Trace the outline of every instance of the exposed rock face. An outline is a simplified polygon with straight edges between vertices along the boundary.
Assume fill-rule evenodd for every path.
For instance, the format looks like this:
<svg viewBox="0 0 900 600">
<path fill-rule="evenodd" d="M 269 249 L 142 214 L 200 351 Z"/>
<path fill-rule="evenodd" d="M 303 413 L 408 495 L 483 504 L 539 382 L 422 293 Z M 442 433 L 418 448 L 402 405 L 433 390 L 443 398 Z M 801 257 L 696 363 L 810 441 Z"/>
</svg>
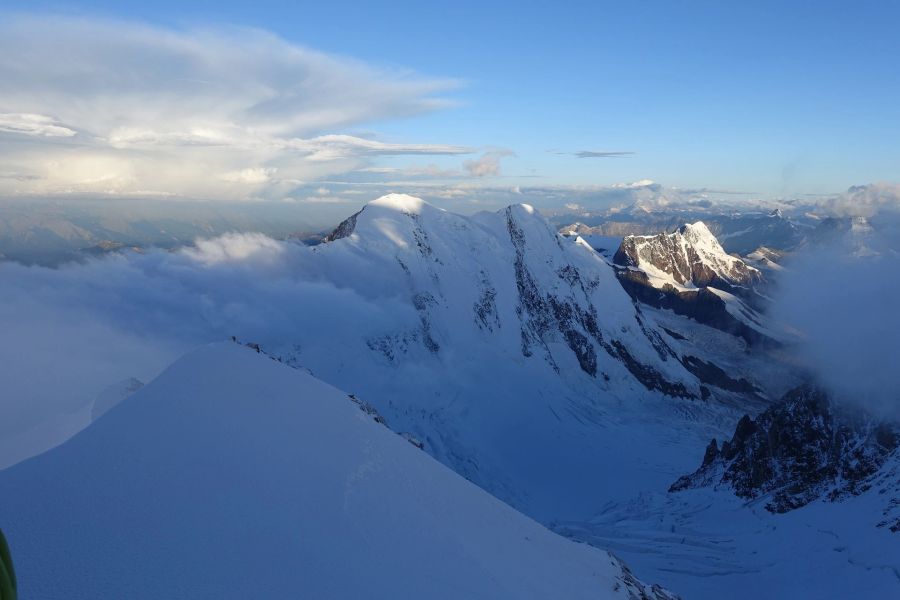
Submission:
<svg viewBox="0 0 900 600">
<path fill-rule="evenodd" d="M 646 274 L 641 271 L 619 270 L 617 274 L 620 283 L 632 298 L 647 305 L 670 310 L 678 314 L 742 338 L 750 345 L 765 346 L 775 342 L 759 330 L 763 327 L 762 319 L 747 307 L 743 318 L 736 317 L 729 310 L 724 299 L 709 288 L 682 290 L 677 289 L 673 286 L 653 287 L 650 283 Z"/>
<path fill-rule="evenodd" d="M 710 486 L 731 488 L 737 496 L 749 499 L 770 495 L 766 508 L 772 512 L 785 512 L 805 505 L 819 498 L 833 500 L 865 492 L 891 457 L 896 458 L 900 444 L 900 428 L 897 424 L 880 422 L 854 409 L 835 406 L 823 391 L 805 386 L 790 391 L 780 402 L 753 419 L 746 415 L 738 422 L 733 438 L 719 445 L 715 439 L 710 442 L 700 468 L 692 474 L 682 477 L 671 486 L 670 491 Z"/>
<path fill-rule="evenodd" d="M 727 254 L 707 227 L 701 222 L 684 225 L 672 233 L 663 233 L 653 236 L 629 236 L 624 239 L 614 258 L 620 283 L 632 298 L 648 305 L 669 310 L 742 338 L 750 345 L 768 345 L 775 342 L 758 310 L 762 308 L 763 298 L 754 290 L 762 281 L 761 272 L 738 258 Z"/>
<path fill-rule="evenodd" d="M 355 229 L 357 218 L 363 210 L 360 210 L 343 221 L 329 234 L 324 239 L 325 242 L 330 242 L 350 236 Z"/>
<path fill-rule="evenodd" d="M 758 270 L 745 264 L 741 259 L 727 254 L 714 236 L 703 222 L 699 221 L 693 224 L 686 224 L 673 233 L 663 233 L 653 236 L 627 236 L 613 259 L 616 264 L 670 277 L 678 285 L 689 287 L 717 286 L 727 290 L 735 286 L 748 287 L 760 281 L 761 276 Z"/>
<path fill-rule="evenodd" d="M 717 365 L 713 363 L 694 356 L 686 355 L 681 360 L 682 364 L 703 383 L 715 386 L 721 389 L 751 396 L 758 396 L 760 390 L 745 378 L 733 378 Z"/>
</svg>

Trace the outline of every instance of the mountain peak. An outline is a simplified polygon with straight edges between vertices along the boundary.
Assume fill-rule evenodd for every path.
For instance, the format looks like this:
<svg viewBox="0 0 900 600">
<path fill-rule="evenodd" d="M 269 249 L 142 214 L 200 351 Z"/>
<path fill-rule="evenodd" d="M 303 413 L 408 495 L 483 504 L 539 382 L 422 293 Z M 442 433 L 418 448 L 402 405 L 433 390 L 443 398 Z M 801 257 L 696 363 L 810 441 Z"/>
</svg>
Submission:
<svg viewBox="0 0 900 600">
<path fill-rule="evenodd" d="M 708 227 L 703 221 L 697 221 L 693 223 L 686 223 L 679 228 L 679 232 L 685 235 L 692 235 L 706 237 L 716 238 Z"/>
<path fill-rule="evenodd" d="M 695 246 L 710 252 L 725 254 L 717 238 L 703 221 L 698 221 L 694 223 L 688 223 L 680 227 L 678 231 L 686 241 Z"/>
<path fill-rule="evenodd" d="M 522 215 L 529 216 L 539 214 L 533 206 L 529 204 L 523 203 L 518 203 L 514 204 L 510 204 L 507 208 L 507 211 L 517 215 L 521 214 Z"/>
<path fill-rule="evenodd" d="M 406 194 L 398 193 L 390 193 L 382 196 L 368 203 L 368 206 L 375 206 L 413 214 L 420 214 L 425 207 L 436 208 L 426 202 L 418 197 Z"/>
<path fill-rule="evenodd" d="M 626 236 L 614 259 L 617 264 L 645 271 L 655 276 L 655 287 L 670 284 L 674 286 L 701 287 L 714 282 L 730 285 L 746 285 L 758 279 L 760 274 L 755 268 L 747 266 L 743 261 L 726 253 L 715 236 L 703 221 L 685 224 L 672 233 L 661 233 L 655 236 Z"/>
<path fill-rule="evenodd" d="M 325 242 L 330 242 L 353 235 L 356 231 L 358 221 L 363 223 L 386 217 L 393 219 L 397 216 L 391 213 L 417 217 L 425 212 L 445 211 L 426 202 L 418 197 L 406 194 L 396 193 L 389 193 L 369 202 L 361 209 L 343 221 L 325 238 Z"/>
</svg>

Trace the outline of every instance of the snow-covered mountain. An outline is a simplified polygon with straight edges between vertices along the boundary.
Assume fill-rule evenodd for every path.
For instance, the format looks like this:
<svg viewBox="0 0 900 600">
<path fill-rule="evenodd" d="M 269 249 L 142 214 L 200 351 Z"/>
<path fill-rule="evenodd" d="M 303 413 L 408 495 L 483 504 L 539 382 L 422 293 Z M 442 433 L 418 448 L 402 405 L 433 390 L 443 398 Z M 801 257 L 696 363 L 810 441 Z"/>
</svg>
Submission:
<svg viewBox="0 0 900 600">
<path fill-rule="evenodd" d="M 896 228 L 896 224 L 893 220 L 886 223 L 874 223 L 864 216 L 842 217 L 832 217 L 823 218 L 811 233 L 810 238 L 811 243 L 821 248 L 839 248 L 848 256 L 859 258 L 876 257 L 886 252 L 896 255 L 896 232 L 890 232 L 890 227 Z M 880 231 L 882 225 L 887 225 L 888 232 Z"/>
<path fill-rule="evenodd" d="M 643 518 L 631 512 L 635 499 L 651 493 L 665 500 L 670 482 L 695 468 L 710 437 L 726 438 L 743 413 L 757 413 L 800 381 L 795 365 L 782 365 L 775 354 L 758 351 L 741 336 L 630 298 L 618 279 L 617 268 L 578 236 L 560 237 L 545 219 L 525 205 L 469 217 L 455 216 L 408 197 L 392 196 L 375 201 L 338 227 L 329 242 L 312 249 L 323 276 L 361 293 L 408 302 L 416 316 L 403 325 L 385 322 L 385 332 L 365 337 L 365 350 L 349 353 L 346 335 L 330 359 L 329 340 L 271 349 L 285 360 L 309 367 L 318 376 L 347 388 L 376 407 L 391 428 L 412 434 L 435 457 L 528 514 L 571 535 L 624 552 L 656 580 L 677 582 L 689 597 L 719 597 L 741 578 L 724 570 L 716 582 L 705 581 L 706 568 L 694 576 L 672 576 L 672 572 L 690 568 L 695 555 L 673 545 L 660 548 L 661 533 L 628 538 L 627 549 L 598 534 L 592 523 L 604 504 L 623 520 Z M 731 299 L 727 307 L 748 307 L 748 314 L 733 317 L 769 333 L 740 293 L 755 294 L 760 272 L 725 253 L 707 230 L 682 233 L 678 248 L 696 244 L 702 249 L 684 253 L 702 263 L 680 287 L 695 286 L 685 292 Z M 770 587 L 754 585 L 754 592 L 772 595 L 785 584 L 775 579 Z M 651 563 L 635 556 L 654 556 L 665 553 L 663 563 Z M 815 569 L 794 565 L 794 572 L 806 578 Z M 730 285 L 735 294 L 708 284 Z M 863 548 L 868 538 L 848 543 Z M 694 505 L 683 514 L 699 515 Z M 809 535 L 802 543 L 819 543 Z M 705 432 L 719 432 L 699 441 Z"/>
<path fill-rule="evenodd" d="M 810 598 L 836 600 L 847 598 L 892 598 L 898 591 L 897 575 L 900 534 L 890 531 L 891 513 L 896 519 L 899 471 L 896 459 L 880 471 L 871 488 L 858 495 L 849 495 L 838 501 L 818 500 L 786 513 L 773 513 L 764 508 L 769 496 L 749 500 L 735 496 L 732 490 L 703 487 L 674 492 L 649 491 L 622 502 L 611 502 L 600 508 L 591 519 L 556 524 L 555 529 L 567 536 L 613 551 L 645 578 L 658 573 L 670 588 L 679 590 L 686 598 L 752 600 L 763 598 Z"/>
<path fill-rule="evenodd" d="M 0 472 L 0 512 L 18 572 L 21 597 L 46 599 L 145 598 L 394 598 L 423 596 L 431 598 L 608 598 L 660 600 L 673 597 L 659 587 L 641 584 L 622 563 L 602 550 L 568 541 L 515 511 L 447 469 L 363 412 L 343 392 L 238 344 L 222 343 L 192 352 L 70 441 L 36 458 Z"/>
<path fill-rule="evenodd" d="M 762 314 L 766 299 L 759 289 L 764 282 L 761 271 L 750 265 L 739 257 L 727 254 L 707 226 L 702 222 L 686 224 L 671 233 L 662 233 L 652 236 L 626 236 L 613 257 L 619 279 L 626 291 L 636 300 L 648 305 L 669 310 L 743 338 L 747 343 L 768 345 L 781 339 L 782 335 Z"/>
<path fill-rule="evenodd" d="M 588 513 L 598 490 L 611 486 L 602 476 L 586 480 L 580 474 L 596 470 L 606 449 L 621 443 L 631 448 L 643 435 L 656 436 L 649 429 L 642 433 L 608 432 L 609 420 L 656 419 L 666 423 L 673 414 L 713 412 L 724 425 L 739 417 L 730 409 L 693 402 L 702 396 L 701 383 L 669 346 L 660 327 L 637 307 L 619 284 L 611 266 L 582 241 L 561 238 L 539 213 L 524 204 L 466 218 L 450 213 L 408 196 L 393 195 L 374 201 L 339 226 L 327 243 L 308 249 L 315 276 L 394 309 L 395 318 L 369 324 L 364 331 L 325 331 L 290 340 L 258 340 L 265 349 L 372 403 L 395 430 L 408 432 L 423 442 L 426 450 L 449 466 L 530 515 L 549 518 Z M 707 429 L 693 437 L 697 451 L 705 445 Z M 635 461 L 647 456 L 645 449 L 630 449 Z M 669 467 L 656 475 L 662 480 Z"/>
<path fill-rule="evenodd" d="M 655 235 L 662 231 L 671 231 L 687 223 L 702 221 L 716 237 L 727 252 L 745 255 L 762 246 L 784 251 L 790 251 L 802 246 L 817 223 L 816 219 L 806 213 L 808 206 L 792 206 L 788 215 L 780 206 L 766 211 L 762 205 L 755 208 L 745 203 L 732 205 L 719 203 L 686 203 L 665 205 L 649 210 L 647 206 L 638 204 L 613 210 L 591 213 L 557 215 L 552 218 L 563 234 L 576 233 L 584 237 L 597 236 Z"/>
<path fill-rule="evenodd" d="M 143 386 L 143 382 L 135 378 L 131 377 L 115 383 L 103 390 L 94 401 L 91 411 L 91 421 L 95 420 L 107 412 L 123 400 L 138 390 Z"/>
<path fill-rule="evenodd" d="M 760 246 L 752 252 L 748 254 L 744 257 L 745 262 L 758 269 L 768 279 L 775 273 L 785 270 L 780 263 L 784 258 L 784 253 L 765 246 Z"/>
<path fill-rule="evenodd" d="M 209 300 L 213 316 L 240 312 L 245 329 L 234 332 L 254 343 L 265 365 L 280 363 L 349 393 L 364 415 L 387 425 L 410 452 L 421 450 L 545 526 L 627 556 L 643 580 L 656 581 L 690 598 L 771 597 L 785 589 L 780 574 L 781 549 L 764 547 L 762 530 L 772 526 L 772 514 L 754 530 L 752 509 L 728 490 L 693 489 L 671 494 L 666 490 L 678 477 L 695 470 L 711 438 L 728 439 L 742 415 L 760 413 L 803 379 L 803 373 L 776 349 L 751 342 L 718 323 L 692 318 L 630 293 L 620 273 L 644 274 L 640 265 L 618 266 L 577 235 L 561 237 L 544 217 L 525 204 L 467 217 L 446 212 L 410 196 L 392 195 L 373 201 L 339 225 L 322 244 L 312 247 L 255 238 L 236 249 L 211 240 L 186 253 L 192 262 L 175 266 L 203 278 L 225 270 L 229 287 L 224 308 Z M 687 227 L 677 244 L 665 242 L 672 273 L 659 268 L 678 285 L 677 293 L 697 295 L 699 308 L 708 297 L 733 308 L 756 292 L 756 276 L 740 280 L 741 267 L 704 231 Z M 167 375 L 127 398 L 84 433 L 114 429 L 115 417 L 170 388 L 154 388 Z M 844 571 L 821 574 L 815 565 L 791 565 L 798 579 L 848 577 Z M 796 526 L 795 537 L 804 548 L 819 548 L 822 536 Z M 872 540 L 862 534 L 846 543 L 855 555 Z M 258 379 L 224 358 L 219 370 Z M 305 295 L 280 295 L 300 280 Z M 798 524 L 816 508 L 789 512 Z M 415 498 L 417 485 L 391 481 Z M 263 285 L 249 285 L 246 274 L 260 274 Z M 643 288 L 658 298 L 663 290 L 646 284 Z M 313 414 L 302 415 L 314 429 Z M 854 501 L 870 503 L 868 493 Z M 265 386 L 249 395 L 266 395 Z"/>
<path fill-rule="evenodd" d="M 699 287 L 712 286 L 727 289 L 735 287 L 750 287 L 759 281 L 761 276 L 758 270 L 745 264 L 740 258 L 727 254 L 709 229 L 702 221 L 691 224 L 685 224 L 673 233 L 663 233 L 653 236 L 627 236 L 623 241 L 614 258 L 617 264 L 642 270 L 648 277 L 648 282 L 656 288 L 670 286 L 679 289 L 695 289 Z"/>
<path fill-rule="evenodd" d="M 557 235 L 545 220 L 527 205 L 511 206 L 503 211 L 464 217 L 443 211 L 410 196 L 390 195 L 373 202 L 339 226 L 325 244 L 312 249 L 329 275 L 352 270 L 376 274 L 385 293 L 407 296 L 419 317 L 412 328 L 366 339 L 367 346 L 389 363 L 402 362 L 404 356 L 431 357 L 438 361 L 462 346 L 474 351 L 486 343 L 492 353 L 536 363 L 557 373 L 576 365 L 592 381 L 605 382 L 601 387 L 642 387 L 684 397 L 697 394 L 689 375 L 669 354 L 657 333 L 643 322 L 638 311 L 617 283 L 614 271 L 581 240 L 566 240 Z M 360 282 L 345 281 L 356 288 Z"/>
</svg>

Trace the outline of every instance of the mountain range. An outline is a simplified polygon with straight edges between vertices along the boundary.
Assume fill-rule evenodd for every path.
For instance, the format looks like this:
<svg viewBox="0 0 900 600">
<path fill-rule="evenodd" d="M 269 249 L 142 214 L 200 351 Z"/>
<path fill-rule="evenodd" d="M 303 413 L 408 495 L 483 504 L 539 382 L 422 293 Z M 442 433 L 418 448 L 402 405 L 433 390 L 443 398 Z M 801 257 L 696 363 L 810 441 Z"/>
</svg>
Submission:
<svg viewBox="0 0 900 600">
<path fill-rule="evenodd" d="M 128 380 L 98 400 L 95 423 L 60 447 L 1 472 L 0 485 L 17 492 L 0 500 L 0 514 L 12 515 L 11 544 L 22 544 L 22 564 L 40 573 L 63 560 L 55 578 L 27 584 L 39 595 L 58 598 L 70 581 L 94 591 L 88 577 L 108 555 L 108 590 L 127 589 L 123 560 L 147 566 L 138 585 L 150 597 L 167 589 L 149 573 L 173 572 L 169 584 L 191 585 L 178 556 L 203 556 L 223 586 L 240 586 L 231 573 L 239 567 L 260 575 L 274 594 L 306 585 L 324 595 L 376 590 L 375 596 L 397 594 L 389 582 L 408 576 L 410 588 L 431 596 L 579 597 L 667 597 L 666 588 L 687 598 L 746 598 L 865 593 L 890 595 L 899 578 L 888 557 L 897 548 L 896 428 L 872 416 L 835 416 L 826 392 L 805 391 L 812 375 L 790 354 L 797 335 L 768 314 L 770 288 L 784 272 L 729 252 L 705 221 L 682 222 L 676 229 L 623 237 L 614 247 L 572 227 L 564 232 L 528 204 L 462 217 L 413 197 L 394 193 L 371 202 L 341 223 L 315 247 L 281 241 L 298 254 L 294 276 L 336 288 L 385 309 L 365 325 L 267 333 L 240 346 L 229 342 L 188 355 L 147 386 Z M 266 565 L 264 549 L 278 543 L 296 549 L 295 557 L 315 548 L 331 559 L 307 558 L 317 577 L 272 580 L 273 573 L 294 572 L 292 564 Z M 199 515 L 204 539 L 239 548 L 244 535 L 252 535 L 252 554 L 212 551 L 183 533 Z M 138 524 L 148 543 L 113 557 L 124 542 L 114 532 Z M 49 481 L 67 509 L 31 503 Z M 779 248 L 780 225 L 741 247 Z M 356 576 L 344 579 L 332 570 L 340 555 Z M 753 220 L 768 224 L 786 217 L 767 213 Z M 597 548 L 569 543 L 544 528 Z M 74 512 L 84 519 L 74 526 L 63 519 Z M 530 578 L 518 584 L 512 574 L 528 572 Z M 609 549 L 630 567 L 596 549 Z M 55 553 L 43 556 L 48 539 Z M 248 525 L 233 522 L 253 514 Z"/>
</svg>

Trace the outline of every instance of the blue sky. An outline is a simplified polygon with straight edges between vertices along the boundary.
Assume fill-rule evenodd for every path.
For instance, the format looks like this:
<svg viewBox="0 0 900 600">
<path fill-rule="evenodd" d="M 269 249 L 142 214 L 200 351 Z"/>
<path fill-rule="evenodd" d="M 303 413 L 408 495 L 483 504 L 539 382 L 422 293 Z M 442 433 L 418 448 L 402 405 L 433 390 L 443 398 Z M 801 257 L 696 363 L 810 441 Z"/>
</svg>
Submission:
<svg viewBox="0 0 900 600">
<path fill-rule="evenodd" d="M 366 63 L 377 69 L 407 69 L 428 80 L 452 79 L 457 83 L 436 93 L 447 103 L 438 109 L 376 116 L 323 131 L 400 142 L 466 146 L 480 153 L 502 150 L 496 172 L 477 181 L 485 185 L 604 185 L 649 178 L 671 186 L 740 190 L 766 196 L 838 192 L 854 184 L 900 180 L 900 38 L 897 34 L 899 2 L 640 2 L 502 3 L 340 2 L 193 2 L 186 8 L 182 2 L 31 2 L 4 2 L 7 10 L 118 19 L 178 31 L 238 25 L 268 30 L 292 44 Z M 380 157 L 368 168 L 459 170 L 459 155 L 393 155 Z M 633 152 L 613 158 L 579 158 L 572 154 L 582 150 Z"/>
</svg>

